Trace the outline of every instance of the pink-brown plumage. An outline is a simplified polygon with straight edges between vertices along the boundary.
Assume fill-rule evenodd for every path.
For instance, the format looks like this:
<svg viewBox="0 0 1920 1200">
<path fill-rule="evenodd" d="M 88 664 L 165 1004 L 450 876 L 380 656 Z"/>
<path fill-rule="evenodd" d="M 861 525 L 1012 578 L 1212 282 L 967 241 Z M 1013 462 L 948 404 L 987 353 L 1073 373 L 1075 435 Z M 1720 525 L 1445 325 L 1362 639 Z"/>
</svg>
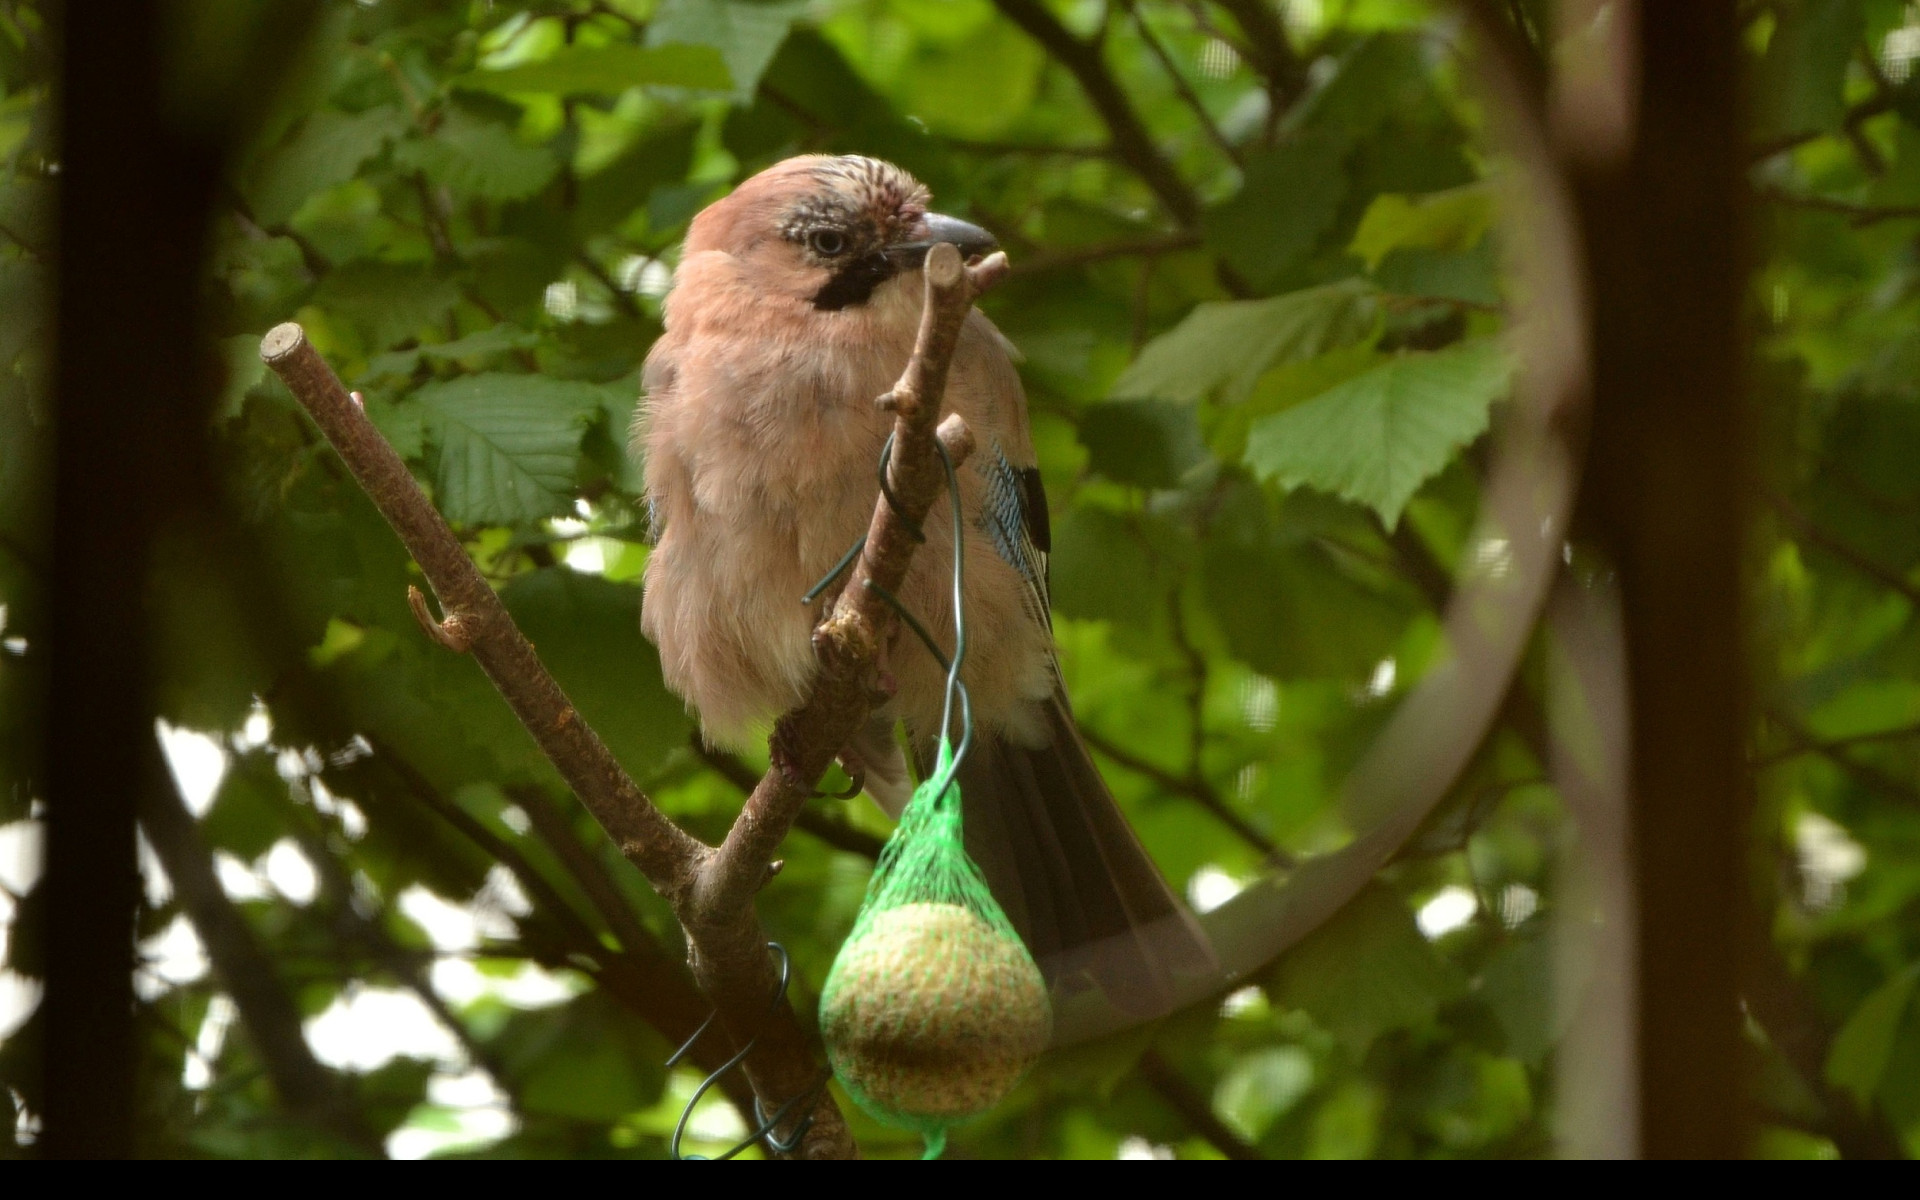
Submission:
<svg viewBox="0 0 1920 1200">
<path fill-rule="evenodd" d="M 739 746 L 804 697 L 816 666 L 810 635 L 825 599 L 803 607 L 799 600 L 866 531 L 878 496 L 877 461 L 894 418 L 875 404 L 898 378 L 913 349 L 925 290 L 919 264 L 931 239 L 992 243 L 984 231 L 926 211 L 927 192 L 904 171 L 871 158 L 809 156 L 787 160 L 748 180 L 694 219 L 665 309 L 666 330 L 648 357 L 636 434 L 657 541 L 645 569 L 642 629 L 659 649 L 666 682 L 697 711 L 709 740 Z M 1007 342 L 977 310 L 967 320 L 950 371 L 945 404 L 968 421 L 978 449 L 959 473 L 965 546 L 966 679 L 976 726 L 972 752 L 958 767 L 968 849 L 1047 976 L 1059 987 L 1093 983 L 1132 1012 L 1164 1011 L 1175 1001 L 1177 976 L 1212 970 L 1207 942 L 1159 876 L 1098 775 L 1061 692 L 1045 601 L 1045 523 L 1022 389 Z M 923 766 L 938 737 L 945 669 L 903 629 L 887 649 L 893 695 L 844 756 L 864 769 L 868 793 L 897 816 L 911 787 L 892 726 L 903 719 Z M 899 598 L 951 656 L 952 514 L 946 497 L 935 503 Z"/>
<path fill-rule="evenodd" d="M 798 601 L 866 530 L 877 495 L 876 466 L 893 418 L 874 404 L 898 377 L 912 350 L 924 296 L 917 269 L 880 284 L 866 303 L 823 312 L 812 301 L 830 274 L 777 232 L 789 209 L 823 187 L 846 193 L 857 203 L 886 205 L 875 220 L 898 222 L 899 207 L 924 213 L 925 191 L 884 163 L 853 174 L 838 159 L 798 158 L 758 176 L 696 218 L 665 310 L 666 332 L 647 359 L 643 413 L 637 431 L 660 531 L 646 571 L 643 628 L 661 650 L 666 681 L 697 710 L 709 739 L 735 746 L 802 699 L 815 667 L 809 635 L 820 609 Z M 965 673 L 978 722 L 1032 738 L 1034 706 L 1053 691 L 1050 634 L 1025 607 L 1026 583 L 972 520 L 967 522 L 966 603 L 972 638 Z M 981 444 L 1022 465 L 1032 462 L 1023 392 L 1004 339 L 976 310 L 954 357 L 946 404 L 967 418 Z M 951 653 L 951 519 L 944 499 L 935 506 L 900 599 Z M 910 637 L 889 658 L 898 693 L 887 710 L 924 735 L 938 724 L 944 673 Z M 963 511 L 978 514 L 987 482 L 982 470 L 962 468 Z"/>
</svg>

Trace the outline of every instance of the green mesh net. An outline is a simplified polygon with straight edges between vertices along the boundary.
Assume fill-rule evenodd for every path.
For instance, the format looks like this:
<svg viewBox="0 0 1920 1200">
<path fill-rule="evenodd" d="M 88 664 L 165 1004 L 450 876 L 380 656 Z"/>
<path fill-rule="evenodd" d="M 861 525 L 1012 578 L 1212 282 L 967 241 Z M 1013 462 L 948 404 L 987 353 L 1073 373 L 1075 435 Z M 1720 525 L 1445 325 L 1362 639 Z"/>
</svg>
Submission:
<svg viewBox="0 0 1920 1200">
<path fill-rule="evenodd" d="M 821 1003 L 822 1031 L 835 1072 L 857 1104 L 882 1122 L 922 1133 L 930 1159 L 942 1153 L 948 1126 L 993 1107 L 1019 1083 L 1050 1038 L 1051 1013 L 1045 984 L 1031 956 L 963 846 L 960 788 L 953 778 L 951 749 L 943 738 L 936 767 L 913 795 L 877 864 L 859 915 L 826 980 Z"/>
</svg>

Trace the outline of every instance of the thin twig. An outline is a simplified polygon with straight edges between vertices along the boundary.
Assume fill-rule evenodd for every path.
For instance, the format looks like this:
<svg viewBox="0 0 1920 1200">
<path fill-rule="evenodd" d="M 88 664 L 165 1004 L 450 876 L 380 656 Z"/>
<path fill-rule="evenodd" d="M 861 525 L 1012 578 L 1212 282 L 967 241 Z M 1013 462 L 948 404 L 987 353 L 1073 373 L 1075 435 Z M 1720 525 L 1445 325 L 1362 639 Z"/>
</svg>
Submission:
<svg viewBox="0 0 1920 1200">
<path fill-rule="evenodd" d="M 540 788 L 524 785 L 505 788 L 507 794 L 526 814 L 534 832 L 546 843 L 598 912 L 620 945 L 630 954 L 659 954 L 658 943 L 643 926 L 614 881 L 606 874 L 599 860 L 579 839 L 570 824 Z"/>
<path fill-rule="evenodd" d="M 1019 278 L 1120 258 L 1141 257 L 1152 259 L 1167 254 L 1196 249 L 1202 245 L 1201 235 L 1194 231 L 1181 231 L 1158 236 L 1097 243 L 1040 254 L 1022 261 L 1012 272 Z"/>
<path fill-rule="evenodd" d="M 592 255 L 582 251 L 575 256 L 576 261 L 598 282 L 608 291 L 614 304 L 628 318 L 639 318 L 643 313 L 631 294 L 622 287 Z"/>
<path fill-rule="evenodd" d="M 1879 206 L 1859 204 L 1831 197 L 1794 192 L 1772 187 L 1761 187 L 1755 192 L 1759 198 L 1778 204 L 1848 216 L 1853 227 L 1865 227 L 1882 221 L 1920 218 L 1920 206 L 1913 205 L 1895 206 Z"/>
<path fill-rule="evenodd" d="M 835 848 L 873 860 L 877 859 L 885 843 L 880 837 L 846 823 L 810 805 L 795 815 L 794 827 Z M 707 766 L 744 793 L 750 793 L 758 786 L 760 778 L 746 762 L 727 752 L 708 746 L 697 729 L 690 736 L 691 749 Z"/>
<path fill-rule="evenodd" d="M 1754 767 L 1763 768 L 1809 754 L 1831 756 L 1838 752 L 1857 746 L 1892 741 L 1920 738 L 1920 723 L 1818 741 L 1803 742 L 1786 749 L 1758 756 L 1753 761 Z"/>
<path fill-rule="evenodd" d="M 1276 117 L 1301 97 L 1306 87 L 1306 65 L 1293 48 L 1278 14 L 1267 0 L 1215 0 L 1218 5 L 1229 13 L 1245 34 L 1250 52 L 1249 60 L 1268 82 L 1272 113 Z"/>
<path fill-rule="evenodd" d="M 1842 742 L 1822 742 L 1798 721 L 1783 710 L 1776 708 L 1769 711 L 1769 718 L 1787 732 L 1794 744 L 1794 753 L 1812 753 L 1827 759 L 1868 789 L 1884 797 L 1909 806 L 1920 803 L 1920 791 L 1905 781 L 1855 758 L 1845 752 Z"/>
<path fill-rule="evenodd" d="M 956 463 L 972 452 L 972 435 L 957 415 L 939 422 L 948 369 L 973 298 L 1007 274 L 1004 254 L 967 267 L 954 247 L 942 244 L 930 251 L 925 262 L 926 299 L 916 348 L 888 399 L 896 421 L 888 481 L 900 508 L 878 499 L 865 548 L 831 612 L 815 631 L 818 674 L 806 702 L 776 723 L 771 765 L 719 848 L 707 847 L 667 818 L 642 794 L 566 696 L 410 473 L 294 323 L 275 327 L 262 342 L 262 357 L 306 408 L 418 563 L 439 599 L 444 617 L 424 622 L 444 644 L 465 645 L 595 819 L 661 895 L 668 899 L 688 936 L 695 978 L 736 1043 L 753 1042 L 743 1066 L 755 1093 L 772 1109 L 816 1088 L 819 1071 L 811 1041 L 784 1002 L 769 1017 L 766 1004 L 777 983 L 753 902 L 776 851 L 827 766 L 866 719 L 872 700 L 878 652 L 896 619 L 877 593 L 898 590 L 916 546 L 913 532 L 945 484 L 935 438 Z M 796 1157 L 847 1157 L 857 1152 L 838 1107 L 823 1093 L 809 1114 L 794 1114 L 794 1123 L 810 1118 Z"/>
<path fill-rule="evenodd" d="M 1775 492 L 1767 491 L 1765 497 L 1787 525 L 1802 539 L 1907 599 L 1910 603 L 1920 606 L 1920 589 L 1898 573 L 1844 542 L 1815 523 L 1785 497 Z"/>
<path fill-rule="evenodd" d="M 1295 864 L 1293 856 L 1279 847 L 1232 809 L 1208 780 L 1199 776 L 1181 776 L 1166 770 L 1134 754 L 1083 725 L 1079 733 L 1089 747 L 1120 766 L 1151 781 L 1168 793 L 1194 801 L 1276 866 L 1289 867 Z"/>
<path fill-rule="evenodd" d="M 221 985 L 233 1001 L 249 1039 L 287 1112 L 317 1123 L 368 1149 L 375 1145 L 372 1135 L 359 1121 L 339 1080 L 319 1063 L 304 1039 L 301 1011 L 275 970 L 271 957 L 221 886 L 211 853 L 166 770 L 154 768 L 140 822 L 208 956 Z"/>
<path fill-rule="evenodd" d="M 1185 1120 L 1192 1130 L 1230 1160 L 1261 1161 L 1267 1157 L 1222 1122 L 1206 1098 L 1170 1063 L 1157 1050 L 1149 1048 L 1139 1059 L 1138 1068 L 1141 1077 L 1157 1095 Z"/>
<path fill-rule="evenodd" d="M 1842 131 L 1849 136 L 1869 119 L 1894 110 L 1897 98 L 1892 88 L 1883 88 L 1850 107 L 1843 118 Z M 1751 147 L 1748 158 L 1756 162 L 1798 147 L 1826 135 L 1824 130 L 1805 130 L 1779 136 Z"/>
<path fill-rule="evenodd" d="M 1087 99 L 1109 129 L 1116 154 L 1134 171 L 1183 227 L 1196 227 L 1201 213 L 1200 198 L 1157 149 L 1151 134 L 1105 63 L 1098 40 L 1078 39 L 1040 0 L 994 0 L 1001 12 L 1042 46 L 1075 77 Z"/>
<path fill-rule="evenodd" d="M 1142 16 L 1134 0 L 1122 0 L 1140 38 L 1161 65 L 1176 93 L 1193 114 L 1203 131 L 1230 160 L 1237 164 L 1242 162 L 1241 151 L 1223 132 L 1184 76 L 1170 54 Z"/>
</svg>

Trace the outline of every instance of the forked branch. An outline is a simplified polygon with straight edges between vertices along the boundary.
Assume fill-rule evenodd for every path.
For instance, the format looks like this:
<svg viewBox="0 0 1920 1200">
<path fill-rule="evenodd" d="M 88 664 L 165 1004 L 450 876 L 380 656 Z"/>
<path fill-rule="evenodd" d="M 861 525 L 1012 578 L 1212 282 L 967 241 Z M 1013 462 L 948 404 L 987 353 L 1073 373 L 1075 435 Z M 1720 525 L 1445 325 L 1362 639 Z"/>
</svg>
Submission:
<svg viewBox="0 0 1920 1200">
<path fill-rule="evenodd" d="M 1004 254 L 968 266 L 952 245 L 939 245 L 926 258 L 926 304 L 915 349 L 886 404 L 896 417 L 888 480 L 899 509 L 879 498 L 863 553 L 815 636 L 820 671 L 807 701 L 777 723 L 771 764 L 720 847 L 709 847 L 676 825 L 643 794 L 569 700 L 391 445 L 381 435 L 295 323 L 279 325 L 262 340 L 262 357 L 305 407 L 421 568 L 444 614 L 436 621 L 421 596 L 411 601 L 416 615 L 440 645 L 472 654 L 557 770 L 626 856 L 671 905 L 687 933 L 695 977 L 737 1044 L 755 1043 L 743 1067 L 768 1112 L 802 1095 L 815 1095 L 782 1132 L 805 1128 L 793 1153 L 797 1157 L 849 1157 L 857 1152 L 843 1118 L 820 1084 L 825 1076 L 810 1036 L 784 1002 L 768 1013 L 778 982 L 754 904 L 773 857 L 822 773 L 870 713 L 878 649 L 891 635 L 896 617 L 875 592 L 898 590 L 917 544 L 913 532 L 945 485 L 945 471 L 934 445 L 936 438 L 956 463 L 972 450 L 971 434 L 958 416 L 939 422 L 950 361 L 974 298 L 1007 273 Z"/>
</svg>

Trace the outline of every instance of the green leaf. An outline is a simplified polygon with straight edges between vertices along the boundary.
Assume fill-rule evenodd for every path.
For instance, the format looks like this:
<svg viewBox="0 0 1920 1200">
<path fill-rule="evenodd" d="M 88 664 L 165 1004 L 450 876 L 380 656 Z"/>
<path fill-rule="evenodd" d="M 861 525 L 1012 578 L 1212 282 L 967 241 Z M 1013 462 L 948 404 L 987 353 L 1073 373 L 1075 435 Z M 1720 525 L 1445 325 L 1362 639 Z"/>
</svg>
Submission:
<svg viewBox="0 0 1920 1200">
<path fill-rule="evenodd" d="M 1259 672 L 1283 678 L 1360 679 L 1391 651 L 1410 614 L 1402 603 L 1353 577 L 1332 555 L 1310 522 L 1274 516 L 1269 495 L 1242 477 L 1220 495 L 1214 520 L 1202 547 L 1202 579 L 1209 608 L 1233 656 Z M 1331 502 L 1311 498 L 1307 506 L 1289 498 L 1286 508 L 1331 507 Z"/>
<path fill-rule="evenodd" d="M 1150 488 L 1170 488 L 1178 486 L 1187 472 L 1208 458 L 1193 406 L 1149 400 L 1145 401 L 1111 401 L 1090 407 L 1083 415 L 1079 429 L 1079 440 L 1088 448 L 1092 467 L 1114 481 Z"/>
<path fill-rule="evenodd" d="M 1309 135 L 1247 158 L 1240 192 L 1207 212 L 1204 223 L 1206 244 L 1224 257 L 1256 287 L 1266 288 L 1288 269 L 1309 256 L 1323 235 L 1332 227 L 1346 193 L 1346 179 L 1342 164 L 1347 146 L 1342 138 Z"/>
<path fill-rule="evenodd" d="M 430 181 L 447 187 L 459 195 L 499 201 L 519 200 L 539 193 L 559 170 L 559 160 L 547 149 L 523 144 L 509 127 L 452 108 L 431 136 L 404 142 L 395 148 L 394 161 L 402 169 L 423 171 Z"/>
<path fill-rule="evenodd" d="M 979 24 L 967 37 L 916 58 L 903 74 L 905 109 L 938 133 L 974 138 L 990 138 L 1004 133 L 1015 120 L 1030 112 L 1046 59 L 1041 47 L 1009 22 L 988 20 Z"/>
<path fill-rule="evenodd" d="M 1347 248 L 1375 270 L 1392 250 L 1414 248 L 1462 253 L 1481 243 L 1493 220 L 1492 194 L 1487 184 L 1479 183 L 1422 195 L 1386 194 L 1374 198 Z"/>
<path fill-rule="evenodd" d="M 1313 1057 L 1298 1046 L 1275 1046 L 1237 1057 L 1218 1083 L 1213 1100 L 1214 1110 L 1244 1138 L 1256 1142 L 1276 1120 L 1294 1107 L 1312 1087 L 1315 1075 Z"/>
<path fill-rule="evenodd" d="M 293 215 L 311 196 L 355 177 L 360 167 L 410 126 L 409 117 L 396 105 L 380 105 L 352 115 L 325 108 L 311 114 L 288 141 L 266 156 L 248 176 L 247 192 L 255 219 L 267 227 L 279 226 Z"/>
<path fill-rule="evenodd" d="M 1405 354 L 1309 401 L 1258 421 L 1250 431 L 1245 461 L 1257 474 L 1286 488 L 1311 487 L 1373 508 L 1391 528 L 1415 491 L 1444 467 L 1454 452 L 1485 431 L 1490 405 L 1506 391 L 1510 375 L 1509 357 L 1495 341 L 1481 338 L 1432 354 Z"/>
<path fill-rule="evenodd" d="M 735 101 L 751 101 L 761 76 L 786 37 L 791 24 L 806 8 L 805 0 L 772 0 L 766 3 L 743 0 L 664 0 L 647 25 L 647 45 L 663 49 L 686 47 L 717 50 L 730 77 Z M 684 86 L 725 88 L 725 84 L 693 83 Z"/>
<path fill-rule="evenodd" d="M 601 403 L 597 385 L 557 380 L 535 375 L 488 373 L 425 386 L 414 397 L 427 419 L 427 440 L 437 447 L 435 479 L 437 505 L 450 522 L 475 524 L 527 522 L 562 513 L 569 507 L 580 443 L 591 417 Z"/>
<path fill-rule="evenodd" d="M 1141 627 L 1150 626 L 1158 603 L 1152 586 L 1153 564 L 1143 543 L 1123 516 L 1103 509 L 1076 506 L 1054 525 L 1051 567 L 1051 598 L 1055 607 L 1066 616 L 1109 620 Z"/>
<path fill-rule="evenodd" d="M 683 703 L 665 688 L 656 651 L 640 634 L 641 588 L 635 584 L 620 584 L 558 566 L 516 576 L 501 591 L 503 601 L 585 719 L 635 776 L 644 778 L 670 753 L 684 747 L 692 724 Z"/>
<path fill-rule="evenodd" d="M 1554 1003 L 1553 944 L 1547 937 L 1525 934 L 1510 941 L 1497 952 L 1482 972 L 1479 984 L 1480 997 L 1493 1012 L 1505 1036 L 1508 1053 L 1530 1066 L 1538 1066 L 1561 1034 Z"/>
<path fill-rule="evenodd" d="M 554 1010 L 515 1013 L 493 1045 L 504 1076 L 515 1092 L 519 1108 L 533 1114 L 551 1114 L 606 1123 L 646 1107 L 660 1096 L 667 1072 L 660 1064 L 661 1040 L 635 1016 L 617 1006 L 603 991 L 593 990 Z"/>
<path fill-rule="evenodd" d="M 211 805 L 201 821 L 201 833 L 211 848 L 227 851 L 250 863 L 287 833 L 287 784 L 275 768 L 271 753 L 256 752 L 233 757 Z"/>
<path fill-rule="evenodd" d="M 1488 308 L 1497 307 L 1501 302 L 1496 261 L 1491 240 L 1483 239 L 1473 250 L 1457 252 L 1417 246 L 1396 248 L 1388 252 L 1373 271 L 1373 277 L 1384 293 L 1426 299 L 1454 300 Z"/>
<path fill-rule="evenodd" d="M 416 335 L 426 326 L 435 326 L 460 299 L 457 285 L 423 265 L 359 261 L 345 264 L 326 276 L 312 295 L 314 305 L 343 317 L 365 337 L 368 348 L 375 351 Z"/>
<path fill-rule="evenodd" d="M 1920 965 L 1901 971 L 1866 997 L 1838 1033 L 1830 1049 L 1825 1068 L 1828 1083 L 1852 1094 L 1863 1108 L 1869 1106 L 1881 1082 L 1915 987 L 1920 981 Z"/>
<path fill-rule="evenodd" d="M 1859 0 L 1805 0 L 1776 10 L 1777 25 L 1760 66 L 1755 91 L 1763 130 L 1776 134 L 1838 130 L 1846 113 L 1845 85 L 1849 61 L 1862 40 L 1864 20 Z"/>
<path fill-rule="evenodd" d="M 251 333 L 221 340 L 221 359 L 224 375 L 221 396 L 215 407 L 215 416 L 223 419 L 238 415 L 249 390 L 265 378 L 266 368 L 260 356 L 260 338 Z"/>
<path fill-rule="evenodd" d="M 1314 129 L 1358 140 L 1372 133 L 1397 110 L 1408 107 L 1429 89 L 1418 36 L 1377 35 L 1364 38 L 1338 60 L 1336 71 L 1326 85 L 1313 92 L 1286 117 L 1286 130 Z"/>
<path fill-rule="evenodd" d="M 597 46 L 567 46 L 545 59 L 496 70 L 476 70 L 457 77 L 451 82 L 457 87 L 509 95 L 533 93 L 617 95 L 639 85 L 661 85 L 726 92 L 734 85 L 723 55 L 711 46 L 678 44 L 645 46 L 620 43 Z"/>
<path fill-rule="evenodd" d="M 1362 280 L 1347 280 L 1261 300 L 1202 303 L 1173 329 L 1150 342 L 1115 383 L 1109 394 L 1117 398 L 1154 398 L 1192 402 L 1216 393 L 1229 403 L 1244 399 L 1264 372 L 1276 364 L 1311 359 L 1335 347 L 1361 340 L 1372 330 L 1375 319 L 1374 290 Z"/>
<path fill-rule="evenodd" d="M 1419 933 L 1412 914 L 1399 896 L 1380 884 L 1368 884 L 1341 912 L 1280 958 L 1272 972 L 1267 988 L 1275 1003 L 1304 1010 L 1357 1055 L 1362 1053 L 1381 1033 L 1431 1021 L 1440 1005 L 1459 991 L 1458 975 Z"/>
</svg>

